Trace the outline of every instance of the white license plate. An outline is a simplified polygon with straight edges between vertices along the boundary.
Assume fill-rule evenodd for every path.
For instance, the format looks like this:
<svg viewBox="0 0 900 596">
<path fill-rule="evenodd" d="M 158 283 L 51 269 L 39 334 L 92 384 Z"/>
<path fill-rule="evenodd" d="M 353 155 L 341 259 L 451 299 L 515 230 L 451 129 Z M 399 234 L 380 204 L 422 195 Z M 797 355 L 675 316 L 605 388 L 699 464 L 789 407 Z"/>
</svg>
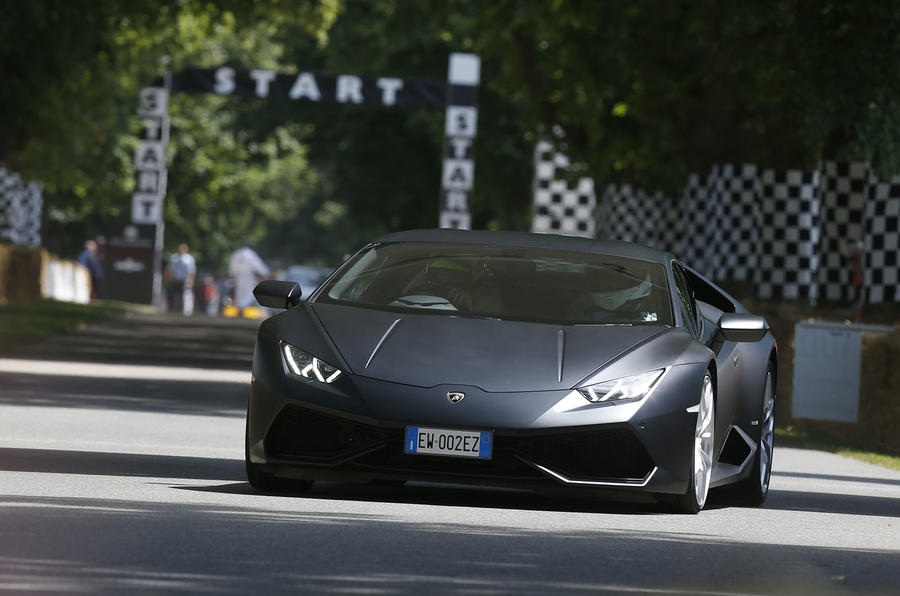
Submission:
<svg viewBox="0 0 900 596">
<path fill-rule="evenodd" d="M 429 455 L 442 455 L 486 459 L 492 459 L 492 431 L 470 431 L 416 427 L 407 427 L 404 449 L 405 453 Z"/>
</svg>

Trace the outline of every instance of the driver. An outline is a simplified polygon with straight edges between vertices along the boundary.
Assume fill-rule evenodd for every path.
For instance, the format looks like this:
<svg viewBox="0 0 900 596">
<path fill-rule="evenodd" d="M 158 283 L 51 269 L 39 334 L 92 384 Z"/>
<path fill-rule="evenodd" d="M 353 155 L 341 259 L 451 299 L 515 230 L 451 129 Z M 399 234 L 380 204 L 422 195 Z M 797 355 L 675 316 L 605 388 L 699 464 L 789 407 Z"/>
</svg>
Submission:
<svg viewBox="0 0 900 596">
<path fill-rule="evenodd" d="M 652 284 L 649 271 L 643 280 L 617 274 L 609 273 L 602 274 L 594 283 L 595 287 L 584 293 L 575 300 L 570 310 L 575 317 L 586 317 L 596 321 L 613 319 L 631 322 L 652 322 L 655 318 L 655 313 L 637 313 L 641 305 L 641 300 L 651 294 Z"/>
<path fill-rule="evenodd" d="M 476 282 L 479 277 L 466 261 L 442 258 L 430 261 L 426 264 L 425 275 L 425 285 L 427 292 L 444 297 L 455 307 L 459 310 L 469 311 L 473 310 L 473 297 L 476 290 Z"/>
<path fill-rule="evenodd" d="M 649 272 L 644 280 L 636 284 L 625 287 L 621 289 L 594 292 L 590 293 L 594 304 L 595 305 L 606 311 L 613 312 L 619 310 L 625 303 L 645 297 L 650 294 L 652 285 Z"/>
</svg>

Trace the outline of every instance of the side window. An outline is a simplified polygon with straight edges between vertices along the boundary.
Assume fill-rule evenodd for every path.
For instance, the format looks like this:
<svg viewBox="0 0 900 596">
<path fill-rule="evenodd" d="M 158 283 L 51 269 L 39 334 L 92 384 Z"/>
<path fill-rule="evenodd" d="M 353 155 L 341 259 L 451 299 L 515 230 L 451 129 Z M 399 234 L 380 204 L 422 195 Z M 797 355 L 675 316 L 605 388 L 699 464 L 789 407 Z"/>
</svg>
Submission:
<svg viewBox="0 0 900 596">
<path fill-rule="evenodd" d="M 675 280 L 676 290 L 679 300 L 683 319 L 687 329 L 694 337 L 699 338 L 700 334 L 700 327 L 697 310 L 691 291 L 686 281 L 683 270 L 678 263 L 673 262 L 672 266 Z"/>
</svg>

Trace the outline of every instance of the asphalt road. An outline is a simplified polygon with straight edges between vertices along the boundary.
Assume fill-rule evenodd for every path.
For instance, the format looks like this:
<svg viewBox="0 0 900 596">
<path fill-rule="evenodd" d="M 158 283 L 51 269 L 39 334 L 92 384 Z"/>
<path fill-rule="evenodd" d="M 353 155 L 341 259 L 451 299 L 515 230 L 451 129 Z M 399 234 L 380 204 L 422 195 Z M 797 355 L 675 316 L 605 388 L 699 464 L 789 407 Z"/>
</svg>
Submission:
<svg viewBox="0 0 900 596">
<path fill-rule="evenodd" d="M 318 484 L 308 496 L 265 496 L 250 489 L 243 474 L 243 423 L 253 325 L 243 322 L 153 317 L 136 317 L 54 340 L 0 360 L 0 590 L 14 592 L 167 592 L 533 593 L 746 594 L 900 593 L 900 473 L 823 452 L 777 449 L 769 501 L 760 509 L 735 507 L 713 493 L 708 508 L 698 516 L 674 515 L 651 506 L 543 498 L 522 492 L 417 484 L 400 487 Z"/>
</svg>

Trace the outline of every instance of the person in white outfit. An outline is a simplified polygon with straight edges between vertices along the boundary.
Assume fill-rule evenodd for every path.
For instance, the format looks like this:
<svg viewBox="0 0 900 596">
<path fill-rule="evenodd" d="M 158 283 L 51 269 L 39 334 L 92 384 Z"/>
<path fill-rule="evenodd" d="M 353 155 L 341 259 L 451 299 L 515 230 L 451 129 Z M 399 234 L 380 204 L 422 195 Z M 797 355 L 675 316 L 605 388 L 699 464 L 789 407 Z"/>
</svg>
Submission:
<svg viewBox="0 0 900 596">
<path fill-rule="evenodd" d="M 259 278 L 270 276 L 270 270 L 247 242 L 242 247 L 235 251 L 230 258 L 229 267 L 229 275 L 234 279 L 234 305 L 241 310 L 256 303 L 252 292 Z"/>
</svg>

